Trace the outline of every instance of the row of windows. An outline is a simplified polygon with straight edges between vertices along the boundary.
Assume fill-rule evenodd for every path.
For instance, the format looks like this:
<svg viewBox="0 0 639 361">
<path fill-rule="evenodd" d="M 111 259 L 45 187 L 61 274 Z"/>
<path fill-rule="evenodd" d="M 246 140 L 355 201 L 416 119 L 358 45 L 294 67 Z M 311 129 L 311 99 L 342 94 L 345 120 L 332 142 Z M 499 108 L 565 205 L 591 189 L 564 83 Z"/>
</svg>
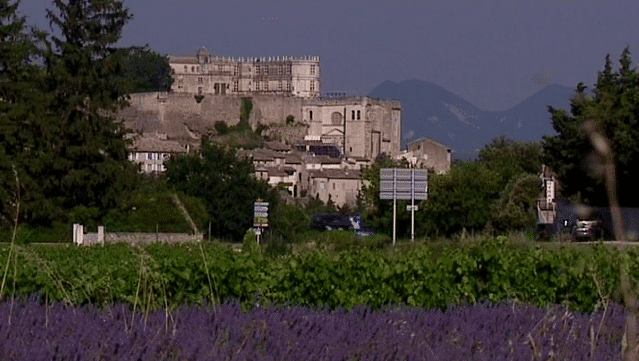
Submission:
<svg viewBox="0 0 639 361">
<path fill-rule="evenodd" d="M 265 75 L 265 76 L 269 75 L 269 72 L 280 75 L 285 74 L 292 74 L 292 64 L 285 65 L 287 66 L 281 65 L 255 65 L 255 74 L 258 75 Z"/>
<path fill-rule="evenodd" d="M 255 65 L 255 74 L 259 76 L 260 75 L 268 76 L 269 73 L 274 74 L 281 75 L 285 74 L 288 75 L 292 74 L 292 64 L 286 65 Z M 240 65 L 233 65 L 233 75 L 237 76 L 240 71 Z M 223 72 L 227 70 L 226 66 L 222 65 L 217 65 L 215 69 L 219 72 Z M 310 65 L 310 75 L 316 75 L 317 69 L 316 65 Z M 200 66 L 191 66 L 190 71 L 193 73 L 200 73 Z M 184 72 L 189 72 L 189 68 L 187 65 L 184 65 Z M 250 66 L 248 70 L 250 73 Z M 173 74 L 175 72 L 172 70 Z"/>
<path fill-rule="evenodd" d="M 145 152 L 131 152 L 133 153 L 129 153 L 129 160 L 133 161 L 134 160 L 139 160 L 137 161 L 146 160 L 162 160 L 166 159 L 170 157 L 170 153 L 165 153 Z"/>
<path fill-rule="evenodd" d="M 159 164 L 155 163 L 157 164 L 148 164 L 147 163 L 145 171 L 150 172 L 157 171 L 155 172 L 165 171 L 165 168 L 163 164 Z"/>
</svg>

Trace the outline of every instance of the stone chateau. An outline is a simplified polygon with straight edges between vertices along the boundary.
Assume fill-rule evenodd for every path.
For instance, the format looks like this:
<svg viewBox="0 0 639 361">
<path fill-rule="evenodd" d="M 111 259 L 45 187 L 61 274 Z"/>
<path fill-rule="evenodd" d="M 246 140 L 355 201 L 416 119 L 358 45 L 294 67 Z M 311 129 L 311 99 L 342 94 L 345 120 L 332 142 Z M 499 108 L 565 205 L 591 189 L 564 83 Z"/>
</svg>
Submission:
<svg viewBox="0 0 639 361">
<path fill-rule="evenodd" d="M 320 93 L 320 61 L 318 56 L 306 56 L 296 57 L 288 56 L 266 57 L 224 57 L 211 55 L 207 49 L 203 47 L 197 51 L 196 56 L 168 56 L 174 79 L 172 87 L 172 92 L 223 95 L 229 94 L 240 95 L 270 94 L 291 95 L 301 97 L 318 97 Z"/>
<path fill-rule="evenodd" d="M 339 205 L 354 205 L 361 184 L 360 167 L 371 162 L 382 153 L 398 158 L 407 153 L 400 150 L 402 129 L 401 104 L 398 100 L 336 94 L 320 95 L 320 65 L 318 56 L 291 57 L 287 56 L 252 58 L 213 56 L 203 47 L 193 56 L 169 56 L 174 79 L 171 93 L 140 93 L 131 95 L 131 106 L 119 114 L 127 126 L 136 132 L 130 159 L 141 163 L 144 172 L 160 172 L 164 169 L 161 161 L 172 154 L 181 153 L 198 146 L 202 135 L 215 133 L 214 124 L 222 120 L 230 126 L 239 123 L 242 106 L 249 100 L 252 107 L 249 122 L 254 129 L 261 125 L 268 126 L 268 134 L 279 142 L 271 142 L 267 149 L 239 153 L 253 158 L 257 176 L 288 191 L 291 196 L 318 196 L 324 201 L 332 200 Z M 414 152 L 408 155 L 412 160 L 427 159 L 428 155 L 421 154 L 416 158 Z M 443 164 L 437 171 L 448 169 Z M 446 159 L 440 156 L 429 159 Z M 447 148 L 442 145 L 444 154 Z"/>
</svg>

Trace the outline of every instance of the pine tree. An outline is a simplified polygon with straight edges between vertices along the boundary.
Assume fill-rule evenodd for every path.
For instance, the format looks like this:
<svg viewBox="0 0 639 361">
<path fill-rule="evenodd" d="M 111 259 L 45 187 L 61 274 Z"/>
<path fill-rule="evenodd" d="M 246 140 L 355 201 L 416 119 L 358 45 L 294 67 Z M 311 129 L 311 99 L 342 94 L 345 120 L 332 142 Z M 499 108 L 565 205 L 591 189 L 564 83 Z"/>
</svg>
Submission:
<svg viewBox="0 0 639 361">
<path fill-rule="evenodd" d="M 601 174 L 601 164 L 591 142 L 592 135 L 598 133 L 609 141 L 614 158 L 619 199 L 622 206 L 639 206 L 639 197 L 634 190 L 639 174 L 639 129 L 637 125 L 639 118 L 639 76 L 631 64 L 630 52 L 627 47 L 621 55 L 619 71 L 615 72 L 610 61 L 610 55 L 606 56 L 604 68 L 598 74 L 597 81 L 591 94 L 586 93 L 586 88 L 581 82 L 577 87 L 576 92 L 571 101 L 571 114 L 559 109 L 549 108 L 552 118 L 553 126 L 559 135 L 544 137 L 544 163 L 552 168 L 561 184 L 562 196 L 573 197 L 590 205 L 605 206 L 609 203 Z"/>
<path fill-rule="evenodd" d="M 38 124 L 39 138 L 35 148 L 41 151 L 32 161 L 31 171 L 38 179 L 46 198 L 47 214 L 39 214 L 43 221 L 66 220 L 90 223 L 105 214 L 107 210 L 115 205 L 121 192 L 131 187 L 137 169 L 128 161 L 125 136 L 126 130 L 122 123 L 115 119 L 114 113 L 127 104 L 126 82 L 122 76 L 121 52 L 114 46 L 120 37 L 124 26 L 132 16 L 121 2 L 116 0 L 53 0 L 54 10 L 47 10 L 47 16 L 52 27 L 60 37 L 52 36 L 47 45 L 45 62 L 47 74 L 45 88 L 51 98 L 48 117 L 44 117 Z"/>
<path fill-rule="evenodd" d="M 25 17 L 18 15 L 19 1 L 12 3 L 8 0 L 0 0 L 0 221 L 0 226 L 7 226 L 7 220 L 15 217 L 16 206 L 15 201 L 18 194 L 22 194 L 21 202 L 26 204 L 32 194 L 25 191 L 31 183 L 24 166 L 29 152 L 33 150 L 34 140 L 32 125 L 43 114 L 45 94 L 41 91 L 42 69 L 36 65 L 39 55 L 37 41 L 43 40 L 44 33 L 26 27 Z M 23 204 L 21 208 L 23 214 L 28 212 L 28 207 Z M 20 182 L 16 184 L 16 174 Z"/>
</svg>

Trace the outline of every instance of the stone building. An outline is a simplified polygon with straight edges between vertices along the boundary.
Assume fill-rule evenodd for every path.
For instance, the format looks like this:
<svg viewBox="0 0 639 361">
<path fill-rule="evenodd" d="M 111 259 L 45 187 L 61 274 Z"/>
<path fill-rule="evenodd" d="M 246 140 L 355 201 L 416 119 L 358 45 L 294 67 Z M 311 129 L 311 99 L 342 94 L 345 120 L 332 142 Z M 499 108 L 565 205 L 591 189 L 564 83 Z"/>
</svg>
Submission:
<svg viewBox="0 0 639 361">
<path fill-rule="evenodd" d="M 173 73 L 174 81 L 171 91 L 181 93 L 206 94 L 220 95 L 231 94 L 248 96 L 255 94 L 274 94 L 289 95 L 299 97 L 317 97 L 320 93 L 320 61 L 318 56 L 310 56 L 244 57 L 227 57 L 211 55 L 203 46 L 194 56 L 169 56 L 169 63 Z"/>
<path fill-rule="evenodd" d="M 144 137 L 135 139 L 129 151 L 129 160 L 141 164 L 141 172 L 146 173 L 157 173 L 165 171 L 164 160 L 168 159 L 171 155 L 187 153 L 189 150 L 189 146 L 184 146 L 175 141 L 149 137 Z"/>
<path fill-rule="evenodd" d="M 373 98 L 362 96 L 350 97 L 305 99 L 302 103 L 303 122 L 309 125 L 308 137 L 329 144 L 336 144 L 341 150 L 343 155 L 349 157 L 363 157 L 371 160 L 381 153 L 385 153 L 392 157 L 400 154 L 401 138 L 401 104 L 398 100 Z"/>
<path fill-rule="evenodd" d="M 447 173 L 450 169 L 452 160 L 451 157 L 451 149 L 447 146 L 426 137 L 423 137 L 407 143 L 407 149 L 395 157 L 397 160 L 404 158 L 411 164 L 419 168 L 433 168 L 438 174 Z"/>
</svg>

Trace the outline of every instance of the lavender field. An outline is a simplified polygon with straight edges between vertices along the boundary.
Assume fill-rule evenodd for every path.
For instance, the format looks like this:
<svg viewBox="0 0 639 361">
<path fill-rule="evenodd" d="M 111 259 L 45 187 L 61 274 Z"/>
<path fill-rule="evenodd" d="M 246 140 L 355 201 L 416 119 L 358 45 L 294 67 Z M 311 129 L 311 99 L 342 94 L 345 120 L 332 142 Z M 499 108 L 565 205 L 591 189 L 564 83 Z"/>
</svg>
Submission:
<svg viewBox="0 0 639 361">
<path fill-rule="evenodd" d="M 322 310 L 299 307 L 255 307 L 251 312 L 243 312 L 239 304 L 226 304 L 144 312 L 131 312 L 127 305 L 118 304 L 103 308 L 68 306 L 58 302 L 46 306 L 37 300 L 20 301 L 0 303 L 0 360 L 7 360 L 528 360 L 619 360 L 625 319 L 623 308 L 615 304 L 591 314 L 582 314 L 555 306 L 544 308 L 521 304 L 478 305 L 449 307 L 446 311 L 412 307 L 385 307 L 376 311 L 363 306 L 348 309 Z"/>
</svg>

